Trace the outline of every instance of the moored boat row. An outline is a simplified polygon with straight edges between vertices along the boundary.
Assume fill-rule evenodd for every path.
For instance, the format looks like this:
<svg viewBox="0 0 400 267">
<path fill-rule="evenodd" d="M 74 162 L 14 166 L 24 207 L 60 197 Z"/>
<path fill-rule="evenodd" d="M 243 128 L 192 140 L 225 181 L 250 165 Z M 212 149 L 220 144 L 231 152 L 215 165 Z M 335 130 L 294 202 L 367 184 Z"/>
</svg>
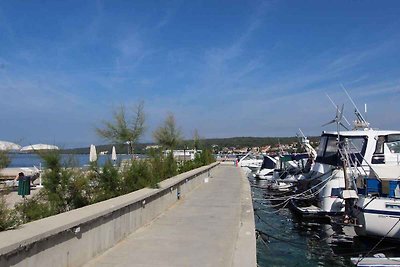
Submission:
<svg viewBox="0 0 400 267">
<path fill-rule="evenodd" d="M 303 219 L 320 220 L 328 219 L 343 226 L 353 228 L 356 235 L 372 239 L 378 238 L 379 243 L 383 240 L 400 241 L 400 131 L 371 129 L 366 121 L 358 114 L 354 130 L 339 130 L 339 122 L 337 131 L 327 132 L 322 133 L 319 146 L 313 158 L 310 152 L 305 161 L 309 168 L 298 168 L 298 173 L 294 171 L 301 161 L 289 159 L 292 155 L 265 156 L 259 171 L 255 173 L 255 178 L 259 180 L 267 180 L 266 188 L 271 192 L 291 192 L 288 196 L 268 194 L 268 198 L 273 201 L 278 200 L 286 206 L 290 202 L 291 209 Z M 370 262 L 379 262 L 378 266 L 400 266 L 396 257 L 387 257 L 380 255 L 380 261 L 369 259 L 370 253 L 366 253 L 359 259 L 354 261 L 357 266 L 366 266 Z M 347 238 L 352 239 L 352 235 Z"/>
</svg>

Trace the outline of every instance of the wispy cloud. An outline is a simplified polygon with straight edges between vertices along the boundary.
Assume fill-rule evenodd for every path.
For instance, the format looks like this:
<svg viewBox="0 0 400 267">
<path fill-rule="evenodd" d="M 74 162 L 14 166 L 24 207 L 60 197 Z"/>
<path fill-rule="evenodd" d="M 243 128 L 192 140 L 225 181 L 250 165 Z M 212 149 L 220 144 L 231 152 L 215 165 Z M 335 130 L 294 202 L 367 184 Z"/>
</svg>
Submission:
<svg viewBox="0 0 400 267">
<path fill-rule="evenodd" d="M 400 97 L 400 80 L 395 80 L 389 79 L 391 80 L 372 84 L 354 87 L 351 88 L 358 92 L 358 95 L 362 97 L 381 96 L 385 95 L 387 96 L 395 94 Z"/>
<path fill-rule="evenodd" d="M 101 0 L 82 7 L 82 14 L 76 19 L 60 20 L 56 31 L 43 28 L 45 35 L 35 35 L 25 40 L 23 29 L 0 9 L 0 33 L 2 40 L 0 56 L 0 103 L 4 117 L 13 119 L 0 121 L 10 129 L 19 128 L 18 122 L 41 134 L 66 139 L 95 138 L 92 127 L 97 122 L 111 117 L 111 109 L 121 104 L 132 105 L 143 98 L 149 117 L 149 129 L 147 139 L 151 139 L 151 130 L 164 119 L 166 111 L 173 111 L 188 138 L 195 127 L 205 136 L 266 135 L 292 135 L 300 127 L 309 134 L 319 134 L 322 124 L 333 117 L 334 109 L 325 95 L 326 91 L 339 104 L 346 101 L 346 112 L 352 112 L 339 84 L 344 84 L 357 101 L 370 103 L 376 113 L 387 110 L 395 114 L 400 111 L 397 103 L 400 97 L 398 61 L 399 54 L 397 46 L 400 39 L 398 35 L 382 34 L 377 38 L 373 31 L 360 31 L 360 35 L 344 34 L 344 46 L 323 41 L 331 33 L 318 31 L 309 47 L 302 47 L 305 36 L 287 29 L 281 22 L 296 23 L 304 14 L 300 12 L 293 19 L 280 2 L 246 3 L 237 4 L 213 3 L 212 7 L 221 8 L 224 12 L 210 12 L 206 9 L 198 9 L 200 17 L 221 23 L 210 34 L 213 38 L 202 37 L 203 31 L 210 31 L 210 23 L 204 22 L 207 28 L 185 14 L 183 7 L 196 11 L 200 6 L 178 2 L 168 3 L 155 10 L 153 4 L 115 4 L 111 13 Z M 42 131 L 46 124 L 63 130 Z M 381 124 L 394 123 L 394 119 L 384 118 Z M 316 28 L 300 21 L 307 31 Z M 72 126 L 84 133 L 77 136 Z M 42 117 L 40 123 L 30 117 Z M 183 34 L 189 27 L 193 32 Z M 1 132 L 13 135 L 11 130 Z M 375 115 L 370 114 L 371 120 L 376 119 Z M 307 18 L 313 11 L 307 10 Z"/>
<path fill-rule="evenodd" d="M 179 5 L 178 3 L 174 3 L 166 9 L 164 14 L 158 22 L 156 26 L 155 27 L 156 30 L 159 30 L 166 26 L 170 21 L 173 17 L 177 11 L 179 7 Z"/>
</svg>

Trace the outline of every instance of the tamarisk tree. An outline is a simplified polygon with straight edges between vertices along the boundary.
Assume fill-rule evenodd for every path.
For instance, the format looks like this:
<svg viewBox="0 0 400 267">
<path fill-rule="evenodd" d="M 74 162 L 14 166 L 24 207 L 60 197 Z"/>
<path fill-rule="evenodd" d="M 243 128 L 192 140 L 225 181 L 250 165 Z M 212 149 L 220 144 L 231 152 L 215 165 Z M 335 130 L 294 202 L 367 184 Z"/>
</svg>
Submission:
<svg viewBox="0 0 400 267">
<path fill-rule="evenodd" d="M 140 102 L 136 106 L 131 114 L 127 114 L 125 107 L 122 104 L 113 114 L 113 121 L 103 121 L 103 128 L 97 128 L 96 131 L 99 136 L 112 142 L 118 143 L 119 144 L 124 143 L 128 143 L 128 153 L 132 155 L 134 143 L 136 144 L 145 131 L 145 124 L 144 103 Z"/>
<path fill-rule="evenodd" d="M 153 137 L 157 143 L 164 147 L 164 148 L 169 149 L 172 151 L 179 143 L 182 140 L 181 133 L 180 129 L 177 127 L 175 119 L 173 114 L 169 113 L 166 118 L 163 125 L 162 125 L 156 129 L 153 133 Z"/>
</svg>

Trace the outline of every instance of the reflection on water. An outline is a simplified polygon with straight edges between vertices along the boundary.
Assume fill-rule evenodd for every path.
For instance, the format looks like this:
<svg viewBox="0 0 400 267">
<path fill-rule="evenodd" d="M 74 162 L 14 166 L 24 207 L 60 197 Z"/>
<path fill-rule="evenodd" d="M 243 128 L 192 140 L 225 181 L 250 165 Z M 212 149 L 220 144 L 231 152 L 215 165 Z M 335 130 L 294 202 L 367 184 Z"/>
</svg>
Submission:
<svg viewBox="0 0 400 267">
<path fill-rule="evenodd" d="M 367 254 L 376 244 L 377 240 L 354 237 L 354 232 L 351 227 L 346 227 L 336 224 L 323 224 L 303 221 L 291 213 L 288 207 L 283 207 L 277 202 L 272 202 L 264 199 L 269 196 L 267 189 L 262 188 L 267 186 L 266 181 L 257 181 L 249 174 L 249 179 L 252 185 L 253 199 L 255 214 L 256 229 L 266 234 L 257 239 L 257 256 L 258 266 L 262 267 L 271 266 L 354 266 L 351 262 L 349 258 Z M 400 256 L 400 251 L 397 244 L 383 242 L 371 252 L 369 256 L 372 256 L 377 253 L 383 253 L 387 256 Z"/>
</svg>

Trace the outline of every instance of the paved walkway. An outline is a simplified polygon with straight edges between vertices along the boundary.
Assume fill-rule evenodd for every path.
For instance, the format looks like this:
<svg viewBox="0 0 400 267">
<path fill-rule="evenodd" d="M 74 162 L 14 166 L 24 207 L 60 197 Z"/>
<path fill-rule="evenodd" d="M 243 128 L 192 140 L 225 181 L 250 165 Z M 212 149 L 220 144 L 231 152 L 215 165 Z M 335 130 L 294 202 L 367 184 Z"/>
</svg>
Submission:
<svg viewBox="0 0 400 267">
<path fill-rule="evenodd" d="M 238 168 L 231 166 L 219 166 L 211 171 L 211 177 L 208 183 L 204 183 L 151 223 L 132 234 L 112 248 L 85 265 L 85 267 L 106 267 L 138 266 L 143 267 L 172 266 L 176 267 L 191 266 L 232 266 L 235 256 L 235 248 L 238 244 L 238 236 L 243 210 L 241 203 L 241 199 L 243 188 L 243 179 Z M 245 234 L 250 235 L 249 230 Z"/>
</svg>

